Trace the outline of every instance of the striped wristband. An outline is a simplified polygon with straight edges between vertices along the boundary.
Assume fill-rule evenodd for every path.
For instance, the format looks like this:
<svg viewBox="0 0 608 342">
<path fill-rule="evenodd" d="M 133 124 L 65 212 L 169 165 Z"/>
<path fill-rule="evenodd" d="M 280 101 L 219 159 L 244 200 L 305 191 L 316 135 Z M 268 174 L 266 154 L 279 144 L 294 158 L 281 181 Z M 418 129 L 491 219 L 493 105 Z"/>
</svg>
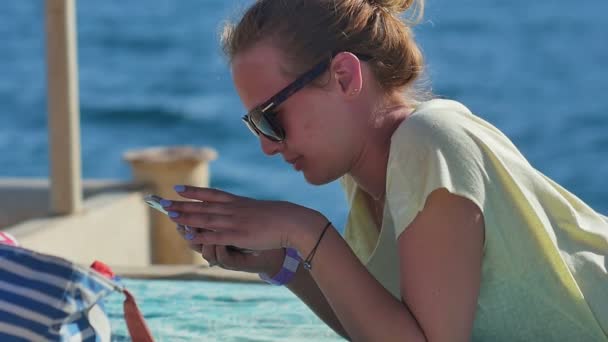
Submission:
<svg viewBox="0 0 608 342">
<path fill-rule="evenodd" d="M 270 284 L 279 286 L 284 285 L 290 282 L 294 276 L 302 260 L 301 256 L 296 249 L 290 248 L 286 248 L 286 252 L 284 261 L 282 267 L 279 271 L 274 277 L 270 277 L 264 273 L 260 273 L 259 276 L 260 278 Z"/>
</svg>

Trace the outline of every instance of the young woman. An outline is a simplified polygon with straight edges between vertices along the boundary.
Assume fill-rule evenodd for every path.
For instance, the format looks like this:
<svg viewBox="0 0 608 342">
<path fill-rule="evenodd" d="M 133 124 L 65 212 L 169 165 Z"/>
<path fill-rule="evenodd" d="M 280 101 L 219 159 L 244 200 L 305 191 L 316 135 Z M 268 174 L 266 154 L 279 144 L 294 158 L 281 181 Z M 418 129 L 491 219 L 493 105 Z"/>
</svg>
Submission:
<svg viewBox="0 0 608 342">
<path fill-rule="evenodd" d="M 333 329 L 346 338 L 359 341 L 452 341 L 485 340 L 527 341 L 534 340 L 595 341 L 607 339 L 608 327 L 608 219 L 533 168 L 502 132 L 476 116 L 460 103 L 439 99 L 420 101 L 412 86 L 423 70 L 423 58 L 412 36 L 409 22 L 398 18 L 400 13 L 415 6 L 415 13 L 422 13 L 423 1 L 405 0 L 258 0 L 252 5 L 236 25 L 227 25 L 222 42 L 230 61 L 235 85 L 243 104 L 250 110 L 242 119 L 258 137 L 263 151 L 269 155 L 280 154 L 312 184 L 323 184 L 340 179 L 348 196 L 350 211 L 344 239 L 320 212 L 286 202 L 254 200 L 217 190 L 178 185 L 175 190 L 190 201 L 163 201 L 184 237 L 214 266 L 259 273 L 266 281 L 287 286 Z M 231 245 L 260 251 L 254 254 L 237 252 Z"/>
</svg>

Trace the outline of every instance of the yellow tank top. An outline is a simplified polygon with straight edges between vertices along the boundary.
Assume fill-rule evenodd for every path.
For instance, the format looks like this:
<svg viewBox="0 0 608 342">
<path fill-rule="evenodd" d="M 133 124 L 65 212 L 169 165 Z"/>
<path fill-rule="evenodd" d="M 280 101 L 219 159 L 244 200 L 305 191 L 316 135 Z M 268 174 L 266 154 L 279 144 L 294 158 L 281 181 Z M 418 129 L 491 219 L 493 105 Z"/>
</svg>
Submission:
<svg viewBox="0 0 608 342">
<path fill-rule="evenodd" d="M 454 101 L 436 99 L 420 104 L 412 115 L 400 125 L 392 137 L 387 171 L 386 196 L 382 227 L 379 233 L 361 191 L 348 175 L 341 179 L 351 209 L 345 230 L 345 238 L 355 253 L 368 269 L 395 297 L 400 298 L 397 239 L 422 209 L 428 195 L 436 189 L 444 188 L 475 203 L 484 212 L 485 236 L 481 286 L 474 325 L 473 340 L 488 341 L 608 341 L 608 218 L 597 213 L 575 196 L 533 168 L 506 136 L 493 126 L 473 114 L 463 105 Z"/>
</svg>

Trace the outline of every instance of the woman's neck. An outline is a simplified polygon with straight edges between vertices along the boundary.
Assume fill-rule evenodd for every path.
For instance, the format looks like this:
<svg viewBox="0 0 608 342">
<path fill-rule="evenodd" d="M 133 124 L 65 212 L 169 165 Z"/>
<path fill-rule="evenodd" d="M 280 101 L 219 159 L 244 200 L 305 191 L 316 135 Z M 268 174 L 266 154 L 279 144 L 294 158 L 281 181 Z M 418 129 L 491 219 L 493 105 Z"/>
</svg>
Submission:
<svg viewBox="0 0 608 342">
<path fill-rule="evenodd" d="M 373 116 L 373 121 L 371 124 L 369 138 L 365 140 L 358 156 L 349 174 L 363 191 L 369 194 L 374 201 L 381 201 L 384 199 L 386 184 L 386 171 L 390 152 L 391 138 L 394 132 L 399 126 L 412 113 L 412 108 L 404 105 L 397 105 L 386 109 Z"/>
</svg>

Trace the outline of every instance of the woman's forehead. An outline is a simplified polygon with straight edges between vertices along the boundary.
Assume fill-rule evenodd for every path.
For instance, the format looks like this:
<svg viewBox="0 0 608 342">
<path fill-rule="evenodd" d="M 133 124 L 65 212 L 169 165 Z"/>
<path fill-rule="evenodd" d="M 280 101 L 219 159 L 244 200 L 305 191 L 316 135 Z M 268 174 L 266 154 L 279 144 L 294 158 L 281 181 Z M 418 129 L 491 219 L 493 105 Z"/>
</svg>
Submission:
<svg viewBox="0 0 608 342">
<path fill-rule="evenodd" d="M 259 44 L 259 45 L 245 51 L 235 57 L 232 62 L 231 66 L 233 79 L 237 91 L 243 103 L 248 110 L 265 101 L 275 94 L 288 84 L 289 80 L 281 72 L 281 68 L 283 61 L 278 50 L 266 44 Z"/>
</svg>

